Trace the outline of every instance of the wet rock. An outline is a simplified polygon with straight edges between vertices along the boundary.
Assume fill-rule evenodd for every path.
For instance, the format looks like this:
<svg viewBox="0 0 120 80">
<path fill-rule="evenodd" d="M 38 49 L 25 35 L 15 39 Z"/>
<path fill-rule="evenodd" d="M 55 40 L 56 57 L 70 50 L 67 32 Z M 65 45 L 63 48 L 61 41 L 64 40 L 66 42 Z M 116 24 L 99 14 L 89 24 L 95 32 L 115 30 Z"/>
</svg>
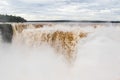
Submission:
<svg viewBox="0 0 120 80">
<path fill-rule="evenodd" d="M 11 43 L 12 42 L 13 32 L 12 26 L 9 24 L 0 24 L 0 30 L 2 37 L 2 41 L 4 42 Z"/>
</svg>

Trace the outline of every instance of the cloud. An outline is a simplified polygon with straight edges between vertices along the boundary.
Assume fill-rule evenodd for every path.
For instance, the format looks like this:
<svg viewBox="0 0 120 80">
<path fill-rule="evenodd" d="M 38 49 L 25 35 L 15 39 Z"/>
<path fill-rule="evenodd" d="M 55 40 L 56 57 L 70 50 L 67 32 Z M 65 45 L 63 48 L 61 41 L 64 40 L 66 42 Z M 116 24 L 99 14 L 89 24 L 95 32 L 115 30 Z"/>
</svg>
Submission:
<svg viewBox="0 0 120 80">
<path fill-rule="evenodd" d="M 22 2 L 29 3 L 51 3 L 60 2 L 67 1 L 65 0 L 21 0 Z"/>
<path fill-rule="evenodd" d="M 120 20 L 120 18 L 118 18 L 120 15 L 120 1 L 118 0 L 91 0 L 93 1 L 87 0 L 5 0 L 1 0 L 0 3 L 0 13 L 5 14 L 11 14 L 21 16 L 29 20 L 50 20 L 59 19 L 82 20 Z"/>
</svg>

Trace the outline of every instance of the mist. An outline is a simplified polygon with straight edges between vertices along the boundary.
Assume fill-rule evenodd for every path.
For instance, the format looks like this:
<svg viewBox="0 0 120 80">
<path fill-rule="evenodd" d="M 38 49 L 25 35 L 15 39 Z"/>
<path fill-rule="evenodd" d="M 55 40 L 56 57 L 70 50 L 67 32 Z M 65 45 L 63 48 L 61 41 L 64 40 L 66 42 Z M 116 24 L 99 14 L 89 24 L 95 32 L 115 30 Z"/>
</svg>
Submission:
<svg viewBox="0 0 120 80">
<path fill-rule="evenodd" d="M 19 45 L 13 42 L 12 44 L 4 43 L 5 42 L 0 42 L 0 80 L 119 80 L 120 78 L 120 68 L 119 70 L 120 64 L 120 36 L 119 38 L 120 32 L 120 27 L 118 26 L 102 26 L 97 28 L 91 27 L 90 26 L 78 28 L 78 27 L 64 27 L 59 28 L 60 24 L 58 27 L 50 29 L 43 28 L 42 31 L 47 30 L 51 32 L 55 29 L 55 31 L 58 30 L 72 31 L 73 32 L 79 29 L 88 33 L 87 37 L 82 38 L 81 37 L 77 43 L 76 48 L 77 46 L 77 52 L 76 57 L 72 64 L 67 61 L 64 56 L 65 55 L 58 54 L 53 47 L 49 44 L 45 43 L 35 47 L 32 47 L 25 44 L 20 43 Z M 32 32 L 28 29 L 23 31 L 22 34 L 25 34 L 25 31 Z M 26 36 L 22 36 L 21 40 L 22 39 L 24 38 Z M 31 37 L 27 37 L 28 40 Z M 33 31 L 34 29 L 31 30 Z"/>
</svg>

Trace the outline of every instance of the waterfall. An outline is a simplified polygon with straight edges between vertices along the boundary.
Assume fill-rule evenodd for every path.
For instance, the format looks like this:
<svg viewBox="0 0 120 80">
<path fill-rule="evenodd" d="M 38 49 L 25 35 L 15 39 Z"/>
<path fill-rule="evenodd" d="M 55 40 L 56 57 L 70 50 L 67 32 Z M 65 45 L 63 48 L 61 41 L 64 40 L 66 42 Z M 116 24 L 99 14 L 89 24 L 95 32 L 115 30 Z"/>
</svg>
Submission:
<svg viewBox="0 0 120 80">
<path fill-rule="evenodd" d="M 120 78 L 120 46 L 120 24 L 112 24 L 112 27 L 108 24 L 102 23 L 70 23 L 49 23 L 45 22 L 47 23 L 18 23 L 0 24 L 0 80 L 119 80 Z"/>
<path fill-rule="evenodd" d="M 56 52 L 57 53 L 63 54 L 68 61 L 71 62 L 75 59 L 77 52 L 77 46 L 79 39 L 87 37 L 87 32 L 80 30 L 82 29 L 76 30 L 75 28 L 71 28 L 71 30 L 67 29 L 66 28 L 62 29 L 60 27 L 56 26 L 42 24 L 14 24 L 12 25 L 13 31 L 13 44 L 15 41 L 15 44 L 23 44 L 33 47 L 38 47 L 42 44 L 47 44 L 51 46 Z M 60 26 L 62 27 L 62 28 L 64 27 Z"/>
</svg>

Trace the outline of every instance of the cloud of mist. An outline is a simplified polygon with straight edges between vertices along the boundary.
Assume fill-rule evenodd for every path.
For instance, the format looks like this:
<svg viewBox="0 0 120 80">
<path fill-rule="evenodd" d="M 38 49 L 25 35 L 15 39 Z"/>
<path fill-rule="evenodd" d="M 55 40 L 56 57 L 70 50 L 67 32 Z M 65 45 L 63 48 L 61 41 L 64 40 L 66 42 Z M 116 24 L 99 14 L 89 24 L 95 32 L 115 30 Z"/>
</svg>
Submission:
<svg viewBox="0 0 120 80">
<path fill-rule="evenodd" d="M 0 79 L 3 80 L 34 80 L 41 80 L 39 79 L 46 80 L 58 80 L 71 79 L 65 74 L 69 74 L 69 68 L 66 63 L 64 63 L 61 59 L 63 58 L 58 57 L 58 56 L 53 50 L 50 46 L 43 46 L 37 49 L 35 47 L 34 49 L 28 48 L 22 46 L 21 48 L 19 45 L 19 47 L 7 45 L 3 45 L 0 49 Z"/>
<path fill-rule="evenodd" d="M 119 80 L 120 78 L 120 68 L 119 70 L 120 64 L 119 65 L 120 61 L 120 37 L 119 39 L 120 31 L 120 27 L 101 27 L 93 31 L 95 32 L 90 33 L 88 37 L 84 39 L 80 40 L 79 44 L 78 45 L 78 52 L 76 60 L 72 66 L 68 65 L 61 56 L 54 52 L 54 51 L 50 46 L 46 45 L 42 45 L 38 48 L 30 48 L 22 45 L 20 46 L 15 45 L 1 44 L 0 49 L 0 80 Z M 91 29 L 88 27 L 84 28 L 87 29 Z"/>
</svg>

